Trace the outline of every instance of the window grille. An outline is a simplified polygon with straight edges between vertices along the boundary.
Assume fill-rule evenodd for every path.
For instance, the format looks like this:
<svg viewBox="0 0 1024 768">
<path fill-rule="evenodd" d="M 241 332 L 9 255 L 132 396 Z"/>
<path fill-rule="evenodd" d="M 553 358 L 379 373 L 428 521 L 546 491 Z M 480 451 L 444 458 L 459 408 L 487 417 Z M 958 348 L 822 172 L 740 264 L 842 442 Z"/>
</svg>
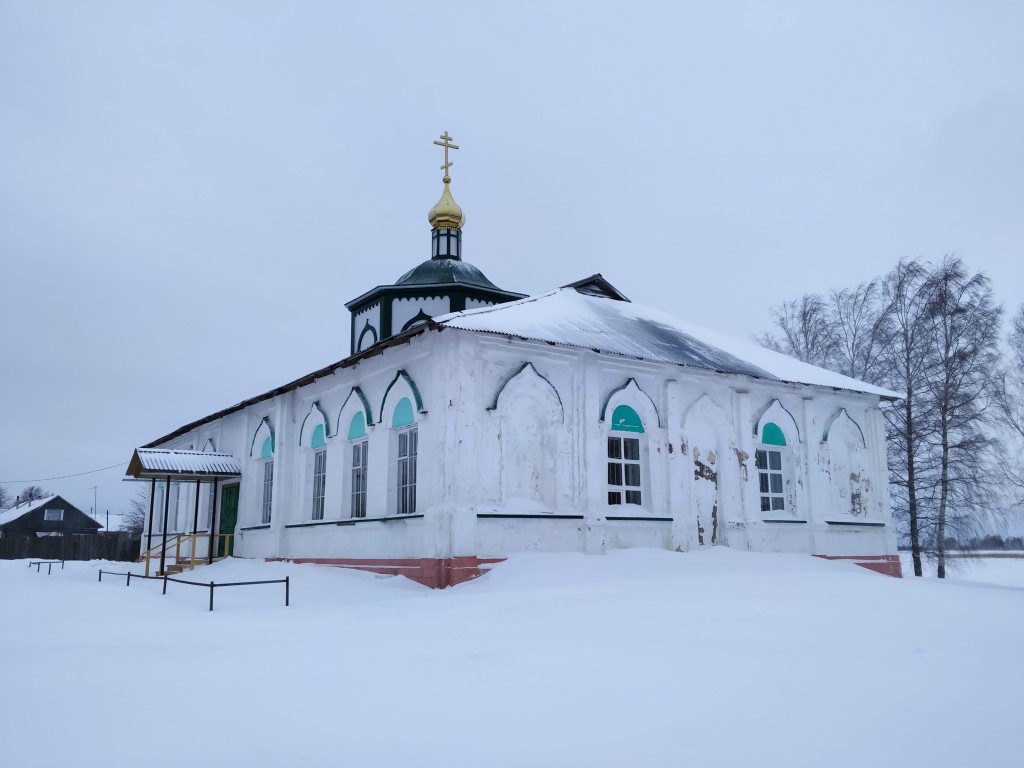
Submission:
<svg viewBox="0 0 1024 768">
<path fill-rule="evenodd" d="M 316 452 L 314 456 L 313 490 L 312 517 L 313 520 L 322 520 L 324 516 L 324 506 L 326 471 L 326 450 L 323 449 Z"/>
<path fill-rule="evenodd" d="M 368 441 L 365 440 L 352 444 L 351 493 L 351 518 L 362 518 L 366 516 L 367 479 L 367 457 Z"/>
<path fill-rule="evenodd" d="M 269 524 L 271 521 L 274 468 L 273 467 L 273 460 L 267 460 L 264 465 L 263 493 L 262 510 L 262 524 Z"/>
<path fill-rule="evenodd" d="M 760 510 L 764 512 L 785 510 L 784 481 L 782 467 L 782 452 L 778 450 L 764 449 L 757 449 L 755 453 L 755 465 L 758 473 L 760 500 Z"/>
<path fill-rule="evenodd" d="M 641 502 L 640 439 L 636 438 L 609 436 L 608 441 L 608 505 L 634 504 L 639 506 Z"/>
<path fill-rule="evenodd" d="M 397 486 L 398 495 L 397 514 L 414 514 L 416 510 L 417 428 L 412 428 L 398 433 Z"/>
</svg>

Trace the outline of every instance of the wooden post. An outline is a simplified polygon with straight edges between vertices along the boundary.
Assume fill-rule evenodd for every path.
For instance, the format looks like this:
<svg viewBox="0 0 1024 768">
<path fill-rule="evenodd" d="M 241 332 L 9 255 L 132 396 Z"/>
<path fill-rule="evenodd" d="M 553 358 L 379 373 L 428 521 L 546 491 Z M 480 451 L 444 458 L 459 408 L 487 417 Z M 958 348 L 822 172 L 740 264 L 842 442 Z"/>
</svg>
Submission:
<svg viewBox="0 0 1024 768">
<path fill-rule="evenodd" d="M 170 482 L 170 478 L 168 475 L 165 480 L 166 483 L 164 495 L 164 507 L 160 567 L 160 573 L 165 574 L 165 564 L 167 540 L 167 529 L 169 509 Z"/>
<path fill-rule="evenodd" d="M 217 536 L 216 520 L 217 500 L 216 496 L 219 479 L 215 478 L 213 482 L 212 491 L 212 500 L 209 527 L 209 532 L 210 536 L 209 543 L 208 564 L 212 564 L 214 557 L 214 549 L 219 543 L 219 539 Z"/>
<path fill-rule="evenodd" d="M 199 499 L 200 493 L 201 482 L 198 478 L 196 481 L 195 495 L 194 514 L 192 537 L 192 549 L 190 553 L 190 564 L 193 569 L 195 566 L 195 554 L 196 536 L 198 529 Z"/>
<path fill-rule="evenodd" d="M 152 531 L 156 481 L 154 476 L 151 481 L 149 516 L 147 538 L 147 550 L 151 550 L 152 546 Z M 147 566 L 147 576 L 148 574 L 148 564 Z"/>
</svg>

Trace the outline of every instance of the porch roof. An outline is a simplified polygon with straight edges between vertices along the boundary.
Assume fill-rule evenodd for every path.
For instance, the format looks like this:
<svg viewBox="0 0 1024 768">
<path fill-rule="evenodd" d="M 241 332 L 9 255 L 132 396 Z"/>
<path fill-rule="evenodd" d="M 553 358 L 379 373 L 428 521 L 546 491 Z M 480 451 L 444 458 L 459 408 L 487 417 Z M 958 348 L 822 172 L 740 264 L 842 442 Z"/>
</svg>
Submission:
<svg viewBox="0 0 1024 768">
<path fill-rule="evenodd" d="M 206 480 L 236 478 L 241 477 L 241 463 L 232 454 L 155 448 L 139 448 L 135 451 L 127 469 L 126 475 L 138 479 Z"/>
</svg>

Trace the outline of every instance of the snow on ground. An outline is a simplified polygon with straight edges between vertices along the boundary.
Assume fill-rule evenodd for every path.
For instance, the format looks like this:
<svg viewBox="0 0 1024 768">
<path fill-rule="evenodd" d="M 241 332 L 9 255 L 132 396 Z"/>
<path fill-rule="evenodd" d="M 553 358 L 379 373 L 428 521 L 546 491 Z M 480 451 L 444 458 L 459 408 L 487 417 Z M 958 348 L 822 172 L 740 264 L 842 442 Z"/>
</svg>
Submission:
<svg viewBox="0 0 1024 768">
<path fill-rule="evenodd" d="M 124 563 L 68 563 L 65 570 L 38 574 L 23 561 L 0 561 L 0 753 L 4 765 L 97 767 L 199 765 L 248 766 L 815 766 L 1019 766 L 1019 703 L 1024 686 L 1024 590 L 1004 586 L 883 577 L 851 565 L 800 556 L 751 554 L 718 549 L 685 554 L 640 549 L 593 557 L 575 554 L 516 556 L 475 582 L 444 591 L 430 591 L 404 580 L 320 566 L 230 561 L 199 569 L 187 578 L 220 581 L 292 577 L 292 607 L 284 608 L 281 584 L 219 590 L 212 614 L 203 588 L 172 584 L 164 597 L 156 580 L 125 587 L 123 578 L 96 583 L 98 568 L 125 571 Z"/>
<path fill-rule="evenodd" d="M 947 579 L 951 582 L 968 582 L 1024 588 L 1024 552 L 1016 551 L 977 552 L 977 556 L 963 558 L 957 557 L 947 558 Z M 900 556 L 903 573 L 907 576 L 913 576 L 913 562 L 909 552 L 901 552 Z M 924 578 L 935 578 L 936 570 L 936 563 L 926 559 L 923 563 Z"/>
</svg>

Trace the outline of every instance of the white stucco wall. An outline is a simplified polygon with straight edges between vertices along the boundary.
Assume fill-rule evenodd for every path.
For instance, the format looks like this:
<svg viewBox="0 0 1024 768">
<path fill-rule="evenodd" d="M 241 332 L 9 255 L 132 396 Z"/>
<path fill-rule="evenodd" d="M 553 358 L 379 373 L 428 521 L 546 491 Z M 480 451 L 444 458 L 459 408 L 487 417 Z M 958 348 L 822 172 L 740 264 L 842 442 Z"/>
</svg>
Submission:
<svg viewBox="0 0 1024 768">
<path fill-rule="evenodd" d="M 396 334 L 401 332 L 406 323 L 418 315 L 421 311 L 430 317 L 446 314 L 450 312 L 450 298 L 446 296 L 434 296 L 436 297 L 396 298 L 392 299 L 392 332 Z"/>
<path fill-rule="evenodd" d="M 242 459 L 236 554 L 248 557 L 411 558 L 469 555 L 500 557 L 519 551 L 604 551 L 636 545 L 686 550 L 714 543 L 751 550 L 840 555 L 895 554 L 895 538 L 889 513 L 884 441 L 877 397 L 638 361 L 518 339 L 449 330 L 425 333 L 293 391 L 225 416 L 167 443 L 168 447 L 213 445 Z M 611 412 L 618 403 L 631 406 L 642 418 L 642 505 L 608 505 L 607 448 Z M 764 417 L 779 421 L 787 437 L 787 508 L 784 513 L 761 514 L 754 458 Z M 412 402 L 419 439 L 416 517 L 396 519 L 396 437 L 390 417 L 403 396 Z M 354 391 L 357 387 L 369 403 L 367 520 L 350 521 L 351 446 L 347 433 L 353 414 L 366 408 Z M 312 521 L 312 449 L 301 425 L 322 411 L 329 429 L 324 520 Z M 261 527 L 262 461 L 252 439 L 266 418 L 275 436 L 273 514 L 269 527 Z M 193 491 L 185 489 L 180 504 L 187 508 Z"/>
</svg>

